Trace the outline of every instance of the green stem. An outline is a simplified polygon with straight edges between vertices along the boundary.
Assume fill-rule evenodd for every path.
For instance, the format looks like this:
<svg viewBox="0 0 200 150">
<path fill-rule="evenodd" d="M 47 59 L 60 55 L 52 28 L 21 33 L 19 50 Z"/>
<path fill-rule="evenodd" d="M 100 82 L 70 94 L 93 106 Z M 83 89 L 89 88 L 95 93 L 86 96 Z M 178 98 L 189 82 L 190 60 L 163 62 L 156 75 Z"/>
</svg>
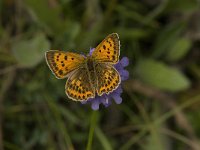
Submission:
<svg viewBox="0 0 200 150">
<path fill-rule="evenodd" d="M 90 126 L 88 140 L 87 146 L 86 150 L 91 150 L 93 139 L 94 132 L 96 125 L 97 120 L 97 116 L 98 112 L 97 111 L 93 111 L 92 116 L 91 114 Z"/>
<path fill-rule="evenodd" d="M 155 119 L 155 123 L 156 123 L 160 124 L 164 122 L 169 118 L 175 114 L 177 112 L 181 110 L 185 110 L 184 109 L 189 107 L 189 106 L 193 105 L 198 102 L 200 101 L 200 95 L 198 95 L 194 97 L 189 100 L 188 100 L 182 104 L 181 104 L 173 109 L 166 113 L 162 116 L 156 120 Z"/>
</svg>

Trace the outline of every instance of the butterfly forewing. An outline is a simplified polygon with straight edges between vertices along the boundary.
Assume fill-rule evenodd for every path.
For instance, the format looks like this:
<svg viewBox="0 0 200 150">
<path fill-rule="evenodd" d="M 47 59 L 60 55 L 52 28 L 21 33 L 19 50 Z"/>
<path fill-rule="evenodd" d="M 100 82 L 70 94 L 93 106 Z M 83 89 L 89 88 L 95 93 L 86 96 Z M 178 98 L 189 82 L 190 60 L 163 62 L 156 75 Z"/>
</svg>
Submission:
<svg viewBox="0 0 200 150">
<path fill-rule="evenodd" d="M 92 56 L 96 61 L 101 62 L 105 62 L 113 64 L 116 64 L 118 62 L 120 53 L 120 43 L 119 38 L 117 33 L 113 33 L 109 35 L 97 46 L 92 54 Z"/>
<path fill-rule="evenodd" d="M 102 95 L 103 93 L 107 93 L 107 94 L 111 92 L 117 88 L 121 81 L 121 80 L 120 76 L 118 72 L 113 66 L 108 64 L 105 64 L 101 63 L 103 64 L 98 64 L 96 65 L 97 79 L 97 86 L 96 91 L 98 95 Z"/>
<path fill-rule="evenodd" d="M 95 91 L 94 86 L 91 81 L 90 75 L 87 70 L 86 66 L 82 66 L 82 67 L 72 72 L 68 79 L 66 83 L 65 90 L 67 96 L 73 100 L 78 101 L 82 101 L 90 99 L 88 98 L 93 98 L 95 95 Z"/>
<path fill-rule="evenodd" d="M 83 65 L 85 59 L 82 55 L 70 52 L 65 52 L 57 50 L 49 50 L 51 51 L 47 51 L 45 57 L 46 55 L 46 60 L 49 67 L 56 77 L 60 79 L 67 77 L 68 74 L 74 70 L 78 68 L 82 65 Z"/>
</svg>

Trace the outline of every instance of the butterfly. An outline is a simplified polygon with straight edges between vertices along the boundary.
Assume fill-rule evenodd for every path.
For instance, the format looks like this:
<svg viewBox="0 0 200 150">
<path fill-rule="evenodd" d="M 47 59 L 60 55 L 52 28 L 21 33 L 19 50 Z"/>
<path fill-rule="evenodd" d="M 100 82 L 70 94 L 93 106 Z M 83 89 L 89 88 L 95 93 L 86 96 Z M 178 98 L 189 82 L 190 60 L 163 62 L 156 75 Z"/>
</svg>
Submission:
<svg viewBox="0 0 200 150">
<path fill-rule="evenodd" d="M 90 98 L 94 98 L 96 94 L 100 96 L 104 94 L 108 94 L 117 88 L 121 81 L 119 73 L 113 66 L 119 61 L 120 49 L 120 44 L 119 37 L 117 33 L 112 33 L 105 38 L 94 50 L 91 55 L 89 54 L 86 56 L 79 54 L 71 52 L 66 52 L 58 50 L 48 50 L 45 54 L 46 61 L 50 69 L 56 78 L 60 79 L 67 78 L 65 88 L 65 92 L 67 96 L 71 99 L 75 101 L 85 101 Z"/>
</svg>

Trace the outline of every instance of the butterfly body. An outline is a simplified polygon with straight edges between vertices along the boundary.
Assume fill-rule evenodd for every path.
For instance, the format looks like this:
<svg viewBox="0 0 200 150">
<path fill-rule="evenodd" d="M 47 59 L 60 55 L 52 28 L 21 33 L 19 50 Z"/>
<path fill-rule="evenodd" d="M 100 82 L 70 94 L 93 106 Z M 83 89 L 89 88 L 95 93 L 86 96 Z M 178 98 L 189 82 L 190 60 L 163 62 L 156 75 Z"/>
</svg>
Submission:
<svg viewBox="0 0 200 150">
<path fill-rule="evenodd" d="M 88 100 L 90 98 L 94 98 L 96 94 L 100 96 L 103 94 L 108 94 L 117 88 L 121 81 L 120 76 L 118 72 L 113 65 L 117 63 L 119 58 L 119 39 L 117 34 L 113 33 L 106 37 L 95 49 L 91 55 L 84 56 L 82 55 L 70 52 L 66 52 L 55 50 L 51 50 L 46 52 L 46 57 L 47 63 L 52 71 L 56 77 L 60 79 L 64 78 L 68 78 L 66 83 L 65 90 L 66 94 L 69 98 L 73 100 L 78 101 Z"/>
</svg>

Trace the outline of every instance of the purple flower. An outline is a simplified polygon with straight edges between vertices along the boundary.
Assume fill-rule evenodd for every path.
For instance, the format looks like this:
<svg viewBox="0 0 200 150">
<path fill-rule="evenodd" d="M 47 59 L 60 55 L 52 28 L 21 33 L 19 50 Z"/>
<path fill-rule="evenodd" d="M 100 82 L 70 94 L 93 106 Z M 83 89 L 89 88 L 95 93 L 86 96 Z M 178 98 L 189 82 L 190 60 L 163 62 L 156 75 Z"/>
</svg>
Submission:
<svg viewBox="0 0 200 150">
<path fill-rule="evenodd" d="M 110 106 L 112 104 L 112 100 L 114 100 L 116 104 L 120 104 L 122 101 L 122 100 L 121 96 L 120 96 L 123 91 L 122 92 L 121 82 L 120 84 L 117 89 L 116 89 L 112 92 L 108 94 L 104 94 L 101 96 L 99 96 L 96 94 L 95 98 L 90 98 L 89 100 L 82 102 L 82 104 L 86 104 L 91 103 L 91 107 L 93 110 L 97 110 L 99 109 L 99 105 L 102 104 L 106 107 Z M 114 65 L 114 66 L 119 73 L 121 78 L 121 81 L 127 80 L 129 76 L 129 72 L 123 68 L 127 66 L 128 66 L 129 62 L 129 59 L 127 57 L 123 57 L 118 63 Z M 90 56 L 94 50 L 95 49 L 90 49 Z"/>
</svg>

